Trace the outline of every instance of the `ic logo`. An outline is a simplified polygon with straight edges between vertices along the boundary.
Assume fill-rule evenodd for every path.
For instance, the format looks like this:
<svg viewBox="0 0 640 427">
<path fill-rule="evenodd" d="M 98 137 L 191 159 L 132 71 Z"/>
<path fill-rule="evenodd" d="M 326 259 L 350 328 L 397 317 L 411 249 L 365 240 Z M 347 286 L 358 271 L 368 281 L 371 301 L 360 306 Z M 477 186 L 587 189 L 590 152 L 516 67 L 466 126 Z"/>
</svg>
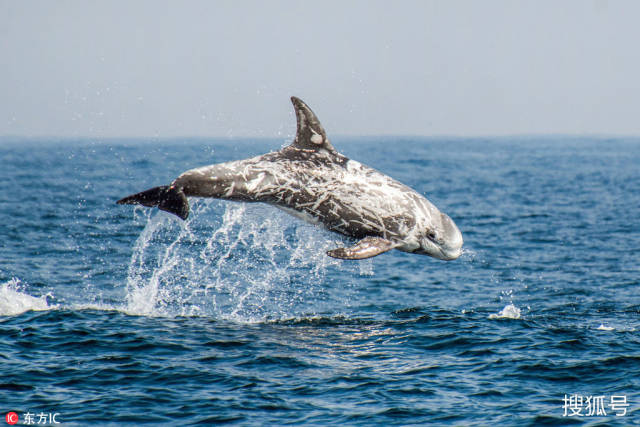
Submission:
<svg viewBox="0 0 640 427">
<path fill-rule="evenodd" d="M 14 412 L 10 412 L 8 413 L 7 413 L 5 418 L 7 423 L 10 425 L 16 425 L 19 419 L 18 414 Z"/>
</svg>

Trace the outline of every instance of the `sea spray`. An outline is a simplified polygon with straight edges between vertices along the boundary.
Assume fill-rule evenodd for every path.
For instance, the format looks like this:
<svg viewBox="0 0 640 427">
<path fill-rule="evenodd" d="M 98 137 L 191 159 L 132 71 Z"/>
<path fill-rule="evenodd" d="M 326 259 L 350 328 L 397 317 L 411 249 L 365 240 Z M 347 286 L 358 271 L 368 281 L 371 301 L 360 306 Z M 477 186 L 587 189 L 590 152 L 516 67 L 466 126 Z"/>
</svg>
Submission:
<svg viewBox="0 0 640 427">
<path fill-rule="evenodd" d="M 178 315 L 200 315 L 246 322 L 250 322 L 313 315 L 349 305 L 349 276 L 374 274 L 371 261 L 345 262 L 325 256 L 326 250 L 349 243 L 344 239 L 318 227 L 306 224 L 272 207 L 264 205 L 223 202 L 215 200 L 194 200 L 192 205 L 193 213 L 187 221 L 182 222 L 162 212 L 155 212 L 146 218 L 146 224 L 135 245 L 128 272 L 126 310 L 132 314 L 173 316 Z M 327 295 L 322 284 L 329 268 L 344 272 L 345 285 Z"/>
<path fill-rule="evenodd" d="M 47 299 L 53 296 L 48 294 L 37 297 L 30 295 L 27 292 L 24 285 L 18 279 L 14 278 L 6 282 L 0 284 L 0 316 L 8 316 L 17 315 L 30 310 L 46 310 L 58 307 L 57 306 L 48 304 Z"/>
</svg>

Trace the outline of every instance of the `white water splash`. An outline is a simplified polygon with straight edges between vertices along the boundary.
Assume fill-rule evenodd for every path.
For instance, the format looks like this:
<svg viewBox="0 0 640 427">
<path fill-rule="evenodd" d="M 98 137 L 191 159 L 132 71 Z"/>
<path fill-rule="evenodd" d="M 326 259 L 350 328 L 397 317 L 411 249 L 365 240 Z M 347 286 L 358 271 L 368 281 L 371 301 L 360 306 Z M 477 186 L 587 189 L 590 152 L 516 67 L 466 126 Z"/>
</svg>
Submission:
<svg viewBox="0 0 640 427">
<path fill-rule="evenodd" d="M 265 205 L 223 202 L 212 200 L 197 200 L 192 206 L 193 212 L 189 220 L 182 222 L 167 214 L 161 212 L 150 214 L 145 227 L 137 241 L 128 271 L 126 311 L 131 314 L 150 315 L 203 315 L 246 322 L 288 318 L 322 312 L 332 308 L 338 300 L 343 304 L 348 303 L 348 286 L 332 287 L 330 296 L 324 289 L 327 269 L 343 271 L 348 285 L 348 276 L 355 274 L 370 275 L 374 272 L 371 261 L 355 263 L 343 262 L 326 256 L 326 251 L 344 243 L 333 234 L 303 223 L 276 209 Z"/>
<path fill-rule="evenodd" d="M 47 298 L 52 296 L 49 294 L 38 297 L 32 296 L 25 292 L 24 287 L 19 280 L 15 278 L 7 282 L 0 284 L 0 316 L 6 316 L 17 315 L 32 310 L 46 310 L 56 308 L 56 306 L 50 306 L 47 302 Z"/>
<path fill-rule="evenodd" d="M 489 315 L 489 319 L 505 318 L 512 319 L 520 319 L 521 315 L 521 310 L 513 304 L 508 304 L 497 314 L 493 313 Z"/>
</svg>

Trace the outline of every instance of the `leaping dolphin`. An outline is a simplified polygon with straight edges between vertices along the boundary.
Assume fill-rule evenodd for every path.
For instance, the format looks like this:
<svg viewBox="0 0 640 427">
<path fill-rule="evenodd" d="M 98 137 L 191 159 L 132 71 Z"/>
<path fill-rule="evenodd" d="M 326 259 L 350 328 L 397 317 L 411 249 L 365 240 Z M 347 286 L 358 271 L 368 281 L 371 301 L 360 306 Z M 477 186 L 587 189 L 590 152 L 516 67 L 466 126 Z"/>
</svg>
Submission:
<svg viewBox="0 0 640 427">
<path fill-rule="evenodd" d="M 176 215 L 184 220 L 189 216 L 188 197 L 208 197 L 236 201 L 268 203 L 309 222 L 324 225 L 327 229 L 359 240 L 354 246 L 333 249 L 326 253 L 331 257 L 345 259 L 366 259 L 394 249 L 410 253 L 425 254 L 441 260 L 454 260 L 462 253 L 463 237 L 450 217 L 440 211 L 427 199 L 409 187 L 376 170 L 343 156 L 334 149 L 317 117 L 307 105 L 297 97 L 291 97 L 297 120 L 297 134 L 292 144 L 278 151 L 247 159 L 211 165 L 189 170 L 181 174 L 171 185 L 157 187 L 120 199 L 117 204 L 136 204 L 158 208 Z"/>
</svg>

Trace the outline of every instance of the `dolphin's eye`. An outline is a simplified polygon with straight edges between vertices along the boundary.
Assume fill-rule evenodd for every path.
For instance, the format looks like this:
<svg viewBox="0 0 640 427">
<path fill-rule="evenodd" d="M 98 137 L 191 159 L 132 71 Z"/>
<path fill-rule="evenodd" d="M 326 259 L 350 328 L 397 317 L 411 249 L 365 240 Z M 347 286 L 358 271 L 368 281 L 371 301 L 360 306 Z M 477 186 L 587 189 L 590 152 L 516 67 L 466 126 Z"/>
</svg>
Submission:
<svg viewBox="0 0 640 427">
<path fill-rule="evenodd" d="M 434 240 L 436 239 L 436 235 L 435 232 L 431 231 L 430 230 L 427 234 L 427 238 L 431 239 L 429 240 Z"/>
</svg>

